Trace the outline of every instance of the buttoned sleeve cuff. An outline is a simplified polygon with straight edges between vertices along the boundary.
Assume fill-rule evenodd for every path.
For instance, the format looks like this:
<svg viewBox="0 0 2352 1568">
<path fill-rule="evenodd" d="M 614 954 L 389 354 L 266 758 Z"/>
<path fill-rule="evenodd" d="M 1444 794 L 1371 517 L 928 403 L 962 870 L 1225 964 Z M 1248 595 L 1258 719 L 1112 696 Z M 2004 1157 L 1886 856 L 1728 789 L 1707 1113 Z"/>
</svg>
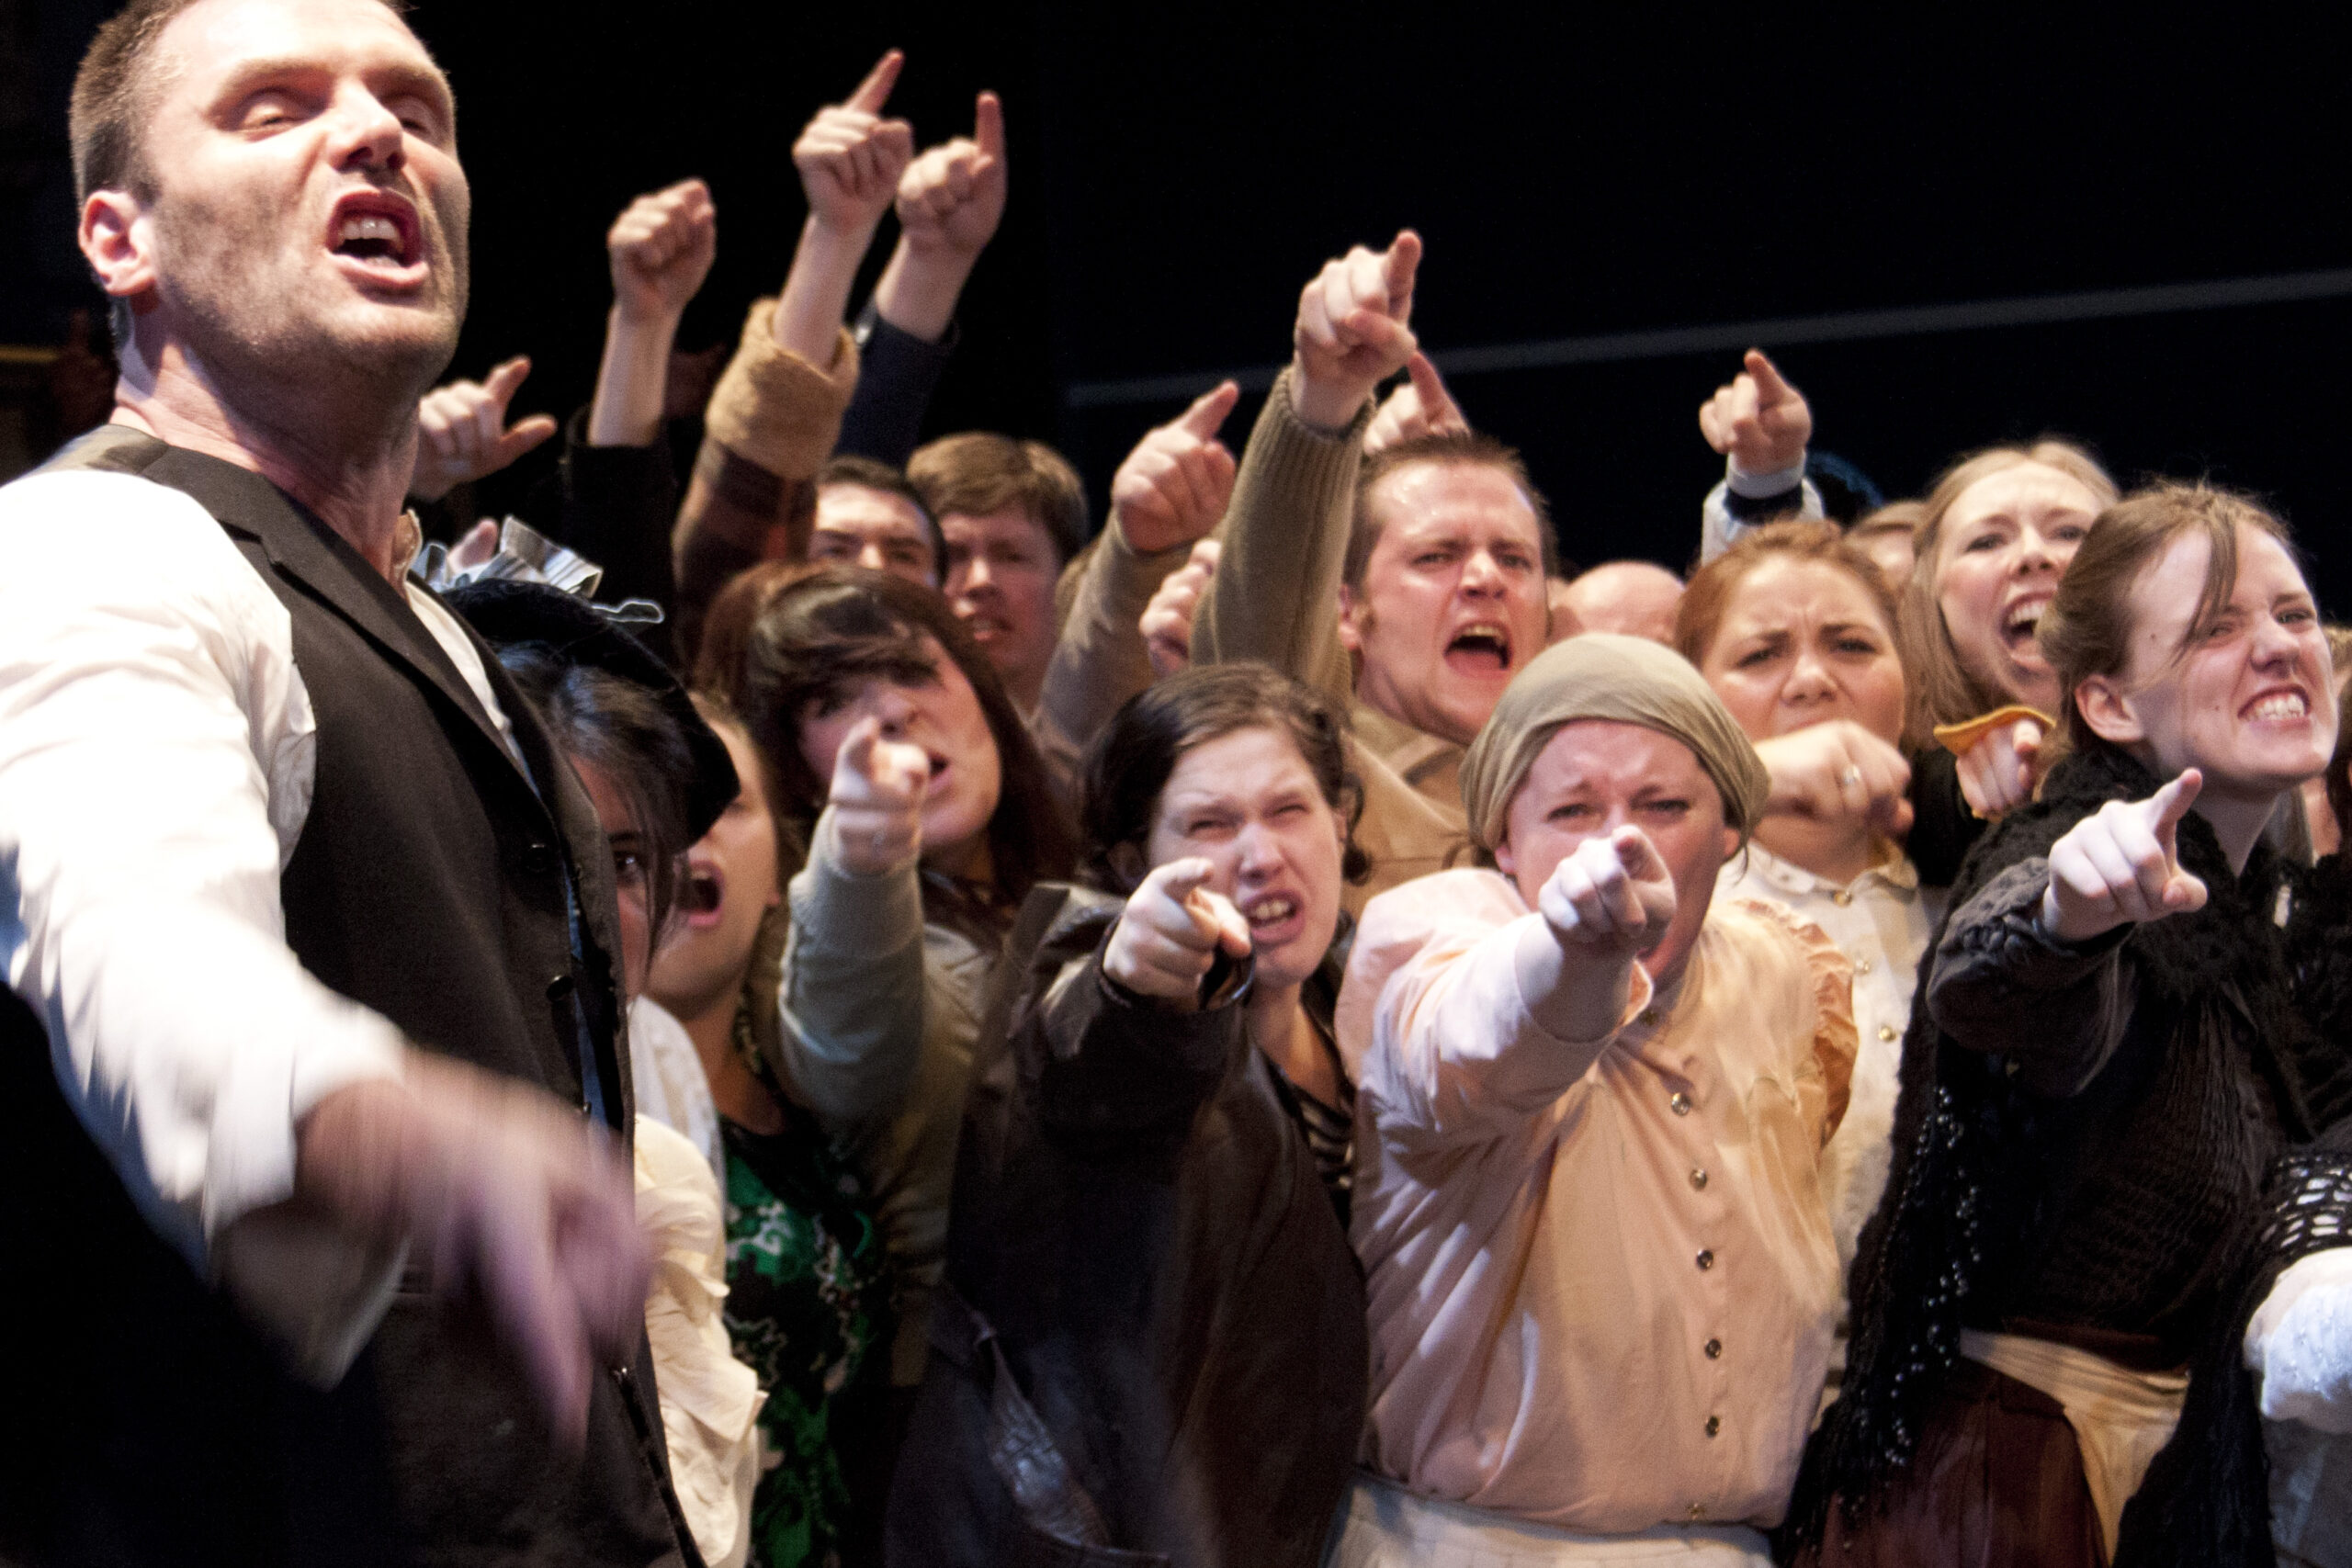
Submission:
<svg viewBox="0 0 2352 1568">
<path fill-rule="evenodd" d="M 852 334 L 845 328 L 838 334 L 832 364 L 821 367 L 776 344 L 772 329 L 777 300 L 763 298 L 751 308 L 738 349 L 715 389 L 705 415 L 707 434 L 732 454 L 789 481 L 813 475 L 831 455 L 838 440 L 842 416 L 858 381 L 859 354 Z"/>
<path fill-rule="evenodd" d="M 1804 484 L 1805 468 L 1802 457 L 1797 464 L 1781 469 L 1752 473 L 1742 469 L 1735 459 L 1727 459 L 1725 484 L 1728 493 L 1745 500 L 1783 501 L 1799 492 Z"/>
<path fill-rule="evenodd" d="M 1826 513 L 1818 490 L 1804 477 L 1803 466 L 1767 474 L 1748 475 L 1727 464 L 1725 479 L 1717 483 L 1702 502 L 1702 563 L 1715 558 L 1747 531 L 1769 522 L 1791 518 L 1804 521 L 1823 521 Z"/>
</svg>

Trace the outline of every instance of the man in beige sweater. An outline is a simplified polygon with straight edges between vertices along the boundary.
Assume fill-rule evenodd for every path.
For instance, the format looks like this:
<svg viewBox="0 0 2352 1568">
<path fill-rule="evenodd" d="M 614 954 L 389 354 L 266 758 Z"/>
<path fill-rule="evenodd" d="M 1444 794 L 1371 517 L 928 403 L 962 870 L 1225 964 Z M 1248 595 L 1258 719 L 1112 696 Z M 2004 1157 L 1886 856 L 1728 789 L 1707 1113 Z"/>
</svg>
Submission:
<svg viewBox="0 0 2352 1568">
<path fill-rule="evenodd" d="M 1416 355 L 1409 321 L 1420 241 L 1406 231 L 1383 253 L 1358 247 L 1325 266 L 1302 294 L 1292 364 L 1278 378 L 1248 445 L 1222 528 L 1222 555 L 1192 632 L 1194 663 L 1252 658 L 1352 700 L 1357 766 L 1367 797 L 1358 837 L 1374 867 L 1351 901 L 1447 865 L 1465 842 L 1457 775 L 1461 756 L 1509 682 L 1546 644 L 1545 574 L 1554 556 L 1548 516 L 1515 454 L 1493 440 L 1459 432 L 1410 435 L 1367 458 L 1363 452 L 1376 386 Z"/>
</svg>

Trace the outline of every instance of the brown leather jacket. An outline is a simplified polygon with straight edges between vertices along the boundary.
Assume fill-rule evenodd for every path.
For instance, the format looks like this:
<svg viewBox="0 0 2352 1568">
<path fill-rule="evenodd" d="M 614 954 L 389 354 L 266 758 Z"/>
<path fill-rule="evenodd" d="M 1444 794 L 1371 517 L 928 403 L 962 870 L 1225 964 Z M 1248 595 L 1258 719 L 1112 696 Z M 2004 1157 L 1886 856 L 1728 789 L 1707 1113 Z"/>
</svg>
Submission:
<svg viewBox="0 0 2352 1568">
<path fill-rule="evenodd" d="M 1034 891 L 1004 954 L 982 1032 L 959 1152 L 946 1282 L 933 1317 L 932 1359 L 891 1496 L 886 1560 L 909 1565 L 1031 1563 L 1315 1564 L 1351 1470 L 1363 1419 L 1369 1359 L 1363 1280 L 1310 1154 L 1242 1025 L 1246 974 L 1197 1011 L 1177 1011 L 1129 995 L 1102 976 L 1098 955 L 1122 906 L 1111 897 L 1050 885 Z"/>
</svg>

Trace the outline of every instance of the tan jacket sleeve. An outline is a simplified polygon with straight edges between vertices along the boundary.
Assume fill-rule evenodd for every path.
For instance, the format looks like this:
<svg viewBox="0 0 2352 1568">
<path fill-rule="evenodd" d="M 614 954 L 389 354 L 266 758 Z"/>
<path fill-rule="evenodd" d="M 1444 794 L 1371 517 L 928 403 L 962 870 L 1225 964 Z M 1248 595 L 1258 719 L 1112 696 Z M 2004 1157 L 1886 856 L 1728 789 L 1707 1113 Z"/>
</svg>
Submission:
<svg viewBox="0 0 2352 1568">
<path fill-rule="evenodd" d="M 831 453 L 859 372 L 858 351 L 846 329 L 840 335 L 831 365 L 821 368 L 775 344 L 772 328 L 775 299 L 760 299 L 751 309 L 737 352 L 727 367 L 705 412 L 706 432 L 673 534 L 681 628 L 698 627 L 703 608 L 730 576 L 760 558 L 768 531 L 779 523 L 797 522 L 794 554 L 805 554 L 807 526 L 813 513 L 806 502 L 806 487 Z"/>
<path fill-rule="evenodd" d="M 1220 533 L 1224 553 L 1193 632 L 1192 657 L 1196 666 L 1253 658 L 1320 688 L 1343 704 L 1351 698 L 1353 684 L 1349 659 L 1339 642 L 1338 600 L 1348 542 L 1363 435 L 1374 410 L 1369 399 L 1345 431 L 1327 434 L 1299 421 L 1292 409 L 1287 369 L 1275 382 L 1248 444 Z"/>
</svg>

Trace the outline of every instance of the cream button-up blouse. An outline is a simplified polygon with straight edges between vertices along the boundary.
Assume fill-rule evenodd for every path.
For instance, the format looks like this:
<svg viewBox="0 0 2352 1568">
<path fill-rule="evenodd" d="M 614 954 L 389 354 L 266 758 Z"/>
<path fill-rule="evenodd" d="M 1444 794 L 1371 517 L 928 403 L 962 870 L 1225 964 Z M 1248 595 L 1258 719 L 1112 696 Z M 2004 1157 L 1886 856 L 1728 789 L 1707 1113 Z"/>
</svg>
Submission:
<svg viewBox="0 0 2352 1568">
<path fill-rule="evenodd" d="M 1638 971 L 1623 1024 L 1600 1041 L 1561 1041 L 1539 1027 L 1520 990 L 1512 949 L 1528 910 L 1512 884 L 1495 871 L 1457 870 L 1425 878 L 1373 900 L 1359 929 L 1339 1010 L 1339 1035 L 1358 1077 L 1359 1163 L 1351 1238 L 1367 1271 L 1374 1360 L 1364 1462 L 1415 1492 L 1582 1532 L 1612 1533 L 1701 1520 L 1770 1527 L 1781 1518 L 1823 1382 L 1841 1285 L 1820 1175 L 1824 1147 L 1842 1113 L 1855 1047 L 1849 962 L 1819 930 L 1762 901 L 1716 899 L 1678 986 L 1657 994 Z"/>
</svg>

